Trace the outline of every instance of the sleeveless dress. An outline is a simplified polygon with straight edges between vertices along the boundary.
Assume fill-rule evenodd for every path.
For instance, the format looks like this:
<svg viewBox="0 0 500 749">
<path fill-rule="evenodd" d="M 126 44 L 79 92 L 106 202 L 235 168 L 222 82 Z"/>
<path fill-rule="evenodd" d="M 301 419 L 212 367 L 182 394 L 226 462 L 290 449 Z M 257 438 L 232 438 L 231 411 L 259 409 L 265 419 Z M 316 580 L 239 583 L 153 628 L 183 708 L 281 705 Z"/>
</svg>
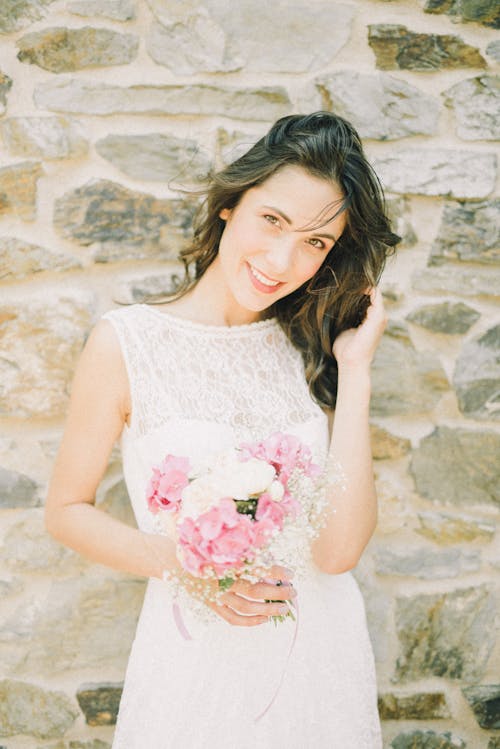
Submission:
<svg viewBox="0 0 500 749">
<path fill-rule="evenodd" d="M 382 747 L 377 709 L 374 665 L 361 594 L 352 574 L 327 575 L 310 562 L 302 579 L 293 581 L 298 594 L 298 625 L 289 620 L 250 627 L 233 626 L 218 616 L 205 622 L 181 604 L 182 619 L 191 639 L 186 639 L 175 621 L 172 604 L 174 597 L 170 583 L 150 578 L 128 665 L 112 749 L 378 749 Z M 132 406 L 131 427 L 124 426 L 121 441 L 124 475 L 139 529 L 154 532 L 154 520 L 145 503 L 145 489 L 153 466 L 170 453 L 198 460 L 248 441 L 264 438 L 277 431 L 295 434 L 311 448 L 316 462 L 324 461 L 328 445 L 327 418 L 311 398 L 305 380 L 302 358 L 274 319 L 231 327 L 198 324 L 139 303 L 103 315 L 113 326 L 121 345 L 130 383 Z"/>
</svg>

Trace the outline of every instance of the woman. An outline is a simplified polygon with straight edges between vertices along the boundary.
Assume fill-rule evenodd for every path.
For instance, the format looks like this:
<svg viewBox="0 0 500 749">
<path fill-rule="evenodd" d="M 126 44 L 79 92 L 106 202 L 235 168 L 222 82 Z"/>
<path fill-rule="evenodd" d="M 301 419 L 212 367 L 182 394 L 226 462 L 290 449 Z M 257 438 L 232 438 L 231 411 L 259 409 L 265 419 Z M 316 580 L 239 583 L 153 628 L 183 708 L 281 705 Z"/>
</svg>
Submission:
<svg viewBox="0 0 500 749">
<path fill-rule="evenodd" d="M 359 589 L 349 572 L 357 563 L 376 526 L 376 504 L 369 441 L 370 363 L 386 323 L 380 293 L 376 287 L 387 253 L 397 240 L 386 217 L 379 183 L 365 159 L 358 136 L 350 124 L 327 112 L 281 118 L 248 153 L 212 177 L 191 246 L 182 256 L 190 272 L 175 299 L 157 306 L 135 305 L 105 314 L 91 333 L 76 370 L 67 425 L 56 462 L 47 503 L 47 527 L 54 537 L 93 560 L 150 579 L 127 671 L 113 747 L 117 749 L 259 749 L 303 748 L 375 749 L 381 745 L 372 654 Z M 199 459 L 250 439 L 261 439 L 278 430 L 297 435 L 328 468 L 326 521 L 311 544 L 306 576 L 292 585 L 293 570 L 275 565 L 258 582 L 238 581 L 215 603 L 206 603 L 216 615 L 203 623 L 185 606 L 181 623 L 172 613 L 172 589 L 167 579 L 180 570 L 172 540 L 156 533 L 146 505 L 145 488 L 153 466 L 168 453 Z M 139 528 L 129 528 L 94 507 L 94 496 L 115 441 L 121 435 L 125 477 Z M 282 613 L 295 600 L 299 625 L 287 619 L 275 628 L 268 619 Z"/>
</svg>

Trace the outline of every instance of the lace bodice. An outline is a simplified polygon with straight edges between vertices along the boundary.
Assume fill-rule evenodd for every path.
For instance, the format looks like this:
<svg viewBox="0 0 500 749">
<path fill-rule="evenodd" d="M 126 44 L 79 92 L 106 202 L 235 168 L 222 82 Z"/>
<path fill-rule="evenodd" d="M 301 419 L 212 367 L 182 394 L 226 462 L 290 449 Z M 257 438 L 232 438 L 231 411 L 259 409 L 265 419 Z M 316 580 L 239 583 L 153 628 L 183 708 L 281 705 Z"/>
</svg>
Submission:
<svg viewBox="0 0 500 749">
<path fill-rule="evenodd" d="M 160 427 L 167 418 L 177 417 L 199 419 L 201 414 L 205 420 L 228 424 L 240 436 L 274 430 L 277 416 L 282 425 L 297 426 L 320 415 L 320 409 L 311 399 L 304 378 L 302 357 L 289 341 L 275 319 L 231 327 L 198 324 L 140 303 L 126 308 L 106 313 L 103 317 L 113 322 L 122 342 L 130 383 L 133 408 L 131 430 L 136 437 Z"/>
</svg>

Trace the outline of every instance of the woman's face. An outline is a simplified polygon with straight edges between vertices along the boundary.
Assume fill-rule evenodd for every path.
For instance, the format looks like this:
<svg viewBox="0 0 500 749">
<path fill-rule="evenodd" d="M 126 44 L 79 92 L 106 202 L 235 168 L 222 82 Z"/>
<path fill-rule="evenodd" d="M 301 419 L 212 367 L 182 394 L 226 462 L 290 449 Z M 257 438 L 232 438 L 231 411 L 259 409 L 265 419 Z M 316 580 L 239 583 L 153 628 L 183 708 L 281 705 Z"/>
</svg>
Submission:
<svg viewBox="0 0 500 749">
<path fill-rule="evenodd" d="M 220 217 L 227 223 L 221 238 L 218 255 L 213 264 L 221 276 L 224 290 L 230 295 L 230 300 L 244 310 L 255 313 L 254 320 L 259 317 L 258 313 L 297 289 L 314 275 L 342 233 L 346 220 L 343 212 L 328 223 L 323 222 L 336 213 L 344 196 L 337 185 L 312 175 L 300 167 L 285 166 L 260 185 L 247 191 L 235 208 L 221 210 Z"/>
</svg>

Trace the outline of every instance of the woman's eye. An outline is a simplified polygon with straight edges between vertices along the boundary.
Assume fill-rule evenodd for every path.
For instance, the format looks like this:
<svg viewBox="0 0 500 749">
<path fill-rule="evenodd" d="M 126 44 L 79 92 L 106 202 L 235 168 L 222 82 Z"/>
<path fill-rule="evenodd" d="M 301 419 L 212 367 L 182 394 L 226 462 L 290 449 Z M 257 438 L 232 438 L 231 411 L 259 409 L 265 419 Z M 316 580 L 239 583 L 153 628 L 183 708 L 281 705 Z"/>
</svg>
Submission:
<svg viewBox="0 0 500 749">
<path fill-rule="evenodd" d="M 279 222 L 278 218 L 272 215 L 266 214 L 265 216 L 264 214 L 264 219 L 270 223 L 274 225 L 278 225 L 280 223 Z"/>
<path fill-rule="evenodd" d="M 318 249 L 323 249 L 326 247 L 325 243 L 321 240 L 316 238 L 312 238 L 308 241 L 312 246 Z"/>
</svg>

